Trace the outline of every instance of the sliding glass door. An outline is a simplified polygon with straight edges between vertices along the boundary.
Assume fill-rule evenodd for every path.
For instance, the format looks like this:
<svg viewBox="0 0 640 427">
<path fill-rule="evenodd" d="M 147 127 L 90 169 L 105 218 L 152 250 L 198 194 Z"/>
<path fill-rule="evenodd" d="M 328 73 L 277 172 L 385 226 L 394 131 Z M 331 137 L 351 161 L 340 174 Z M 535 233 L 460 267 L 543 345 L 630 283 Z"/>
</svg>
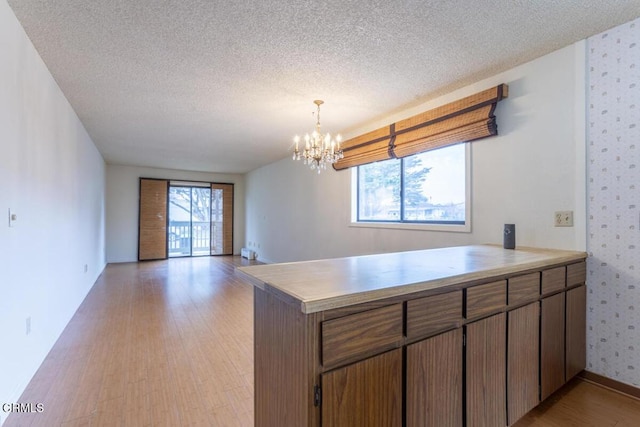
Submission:
<svg viewBox="0 0 640 427">
<path fill-rule="evenodd" d="M 176 257 L 214 255 L 233 255 L 234 247 L 233 243 L 234 191 L 234 184 L 185 181 L 173 181 L 151 178 L 140 178 L 139 221 L 138 238 L 139 260 L 154 260 Z"/>
<path fill-rule="evenodd" d="M 168 236 L 169 257 L 192 256 L 211 255 L 211 187 L 183 186 L 177 186 L 171 185 L 169 189 L 169 221 Z"/>
</svg>

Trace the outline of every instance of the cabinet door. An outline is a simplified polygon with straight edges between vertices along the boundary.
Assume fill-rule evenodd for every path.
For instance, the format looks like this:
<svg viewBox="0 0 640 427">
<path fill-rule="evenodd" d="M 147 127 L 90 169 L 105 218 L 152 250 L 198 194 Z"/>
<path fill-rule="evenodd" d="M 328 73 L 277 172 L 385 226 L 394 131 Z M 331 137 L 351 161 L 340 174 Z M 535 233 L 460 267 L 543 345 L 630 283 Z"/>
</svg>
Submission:
<svg viewBox="0 0 640 427">
<path fill-rule="evenodd" d="M 466 325 L 466 413 L 467 427 L 481 426 L 486 427 L 504 427 L 506 423 L 506 314 L 502 313 L 491 317 Z"/>
<path fill-rule="evenodd" d="M 528 305 L 512 311 L 508 315 L 508 327 L 507 374 L 508 424 L 513 424 L 520 418 L 539 403 L 539 325 L 540 309 L 539 302 L 535 302 Z"/>
<path fill-rule="evenodd" d="M 541 400 L 544 400 L 563 385 L 565 381 L 565 336 L 564 332 L 565 298 L 565 293 L 560 293 L 553 296 L 542 299 L 541 306 L 541 349 L 540 358 Z"/>
<path fill-rule="evenodd" d="M 417 426 L 436 426 L 447 427 L 462 426 L 462 367 L 463 344 L 462 327 L 408 346 L 406 358 L 406 422 L 408 427 Z"/>
<path fill-rule="evenodd" d="M 351 365 L 326 373 L 322 375 L 322 426 L 327 427 L 334 426 L 339 427 L 362 426 L 398 427 L 402 425 L 402 349 L 396 349 Z"/>
<path fill-rule="evenodd" d="M 583 370 L 586 365 L 586 285 L 568 291 L 566 295 L 566 379 L 567 381 Z"/>
</svg>

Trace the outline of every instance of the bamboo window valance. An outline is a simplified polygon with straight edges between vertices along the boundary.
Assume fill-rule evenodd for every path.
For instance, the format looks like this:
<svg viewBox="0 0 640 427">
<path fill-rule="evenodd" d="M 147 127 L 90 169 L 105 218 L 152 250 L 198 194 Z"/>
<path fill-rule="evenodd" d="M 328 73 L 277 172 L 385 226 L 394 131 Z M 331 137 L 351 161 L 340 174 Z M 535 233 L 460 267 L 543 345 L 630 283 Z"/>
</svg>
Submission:
<svg viewBox="0 0 640 427">
<path fill-rule="evenodd" d="M 494 112 L 497 102 L 508 96 L 508 85 L 502 84 L 462 99 L 425 112 L 343 142 L 344 158 L 334 164 L 334 169 L 339 170 L 392 158 L 399 158 L 463 142 L 467 142 L 498 134 Z"/>
</svg>

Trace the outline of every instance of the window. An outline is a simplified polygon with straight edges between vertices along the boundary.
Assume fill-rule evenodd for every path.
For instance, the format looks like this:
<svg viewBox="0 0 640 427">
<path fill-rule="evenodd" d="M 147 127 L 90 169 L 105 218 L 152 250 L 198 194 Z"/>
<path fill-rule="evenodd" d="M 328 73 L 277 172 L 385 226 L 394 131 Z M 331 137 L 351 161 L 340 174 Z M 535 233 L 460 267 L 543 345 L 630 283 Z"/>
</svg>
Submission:
<svg viewBox="0 0 640 427">
<path fill-rule="evenodd" d="M 363 165 L 356 168 L 355 222 L 360 223 L 375 223 L 426 224 L 452 226 L 463 226 L 464 230 L 458 227 L 458 231 L 468 231 L 469 198 L 468 183 L 469 144 L 458 144 L 425 152 L 399 159 L 392 159 Z"/>
</svg>

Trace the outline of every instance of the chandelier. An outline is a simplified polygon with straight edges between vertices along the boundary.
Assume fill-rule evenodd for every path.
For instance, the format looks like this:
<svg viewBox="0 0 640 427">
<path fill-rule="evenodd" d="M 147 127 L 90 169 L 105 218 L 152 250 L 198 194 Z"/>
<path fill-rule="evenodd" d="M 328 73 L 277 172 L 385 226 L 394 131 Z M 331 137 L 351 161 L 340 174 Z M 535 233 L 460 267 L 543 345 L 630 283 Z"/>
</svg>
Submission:
<svg viewBox="0 0 640 427">
<path fill-rule="evenodd" d="M 334 140 L 329 133 L 322 135 L 320 121 L 320 107 L 323 103 L 322 99 L 313 101 L 317 106 L 317 119 L 315 129 L 311 134 L 307 133 L 304 137 L 304 148 L 301 152 L 299 146 L 301 139 L 297 134 L 294 138 L 294 145 L 293 160 L 303 160 L 304 165 L 309 165 L 312 170 L 316 170 L 319 174 L 328 164 L 332 164 L 343 158 L 343 152 L 340 146 L 342 138 L 338 134 Z"/>
</svg>

